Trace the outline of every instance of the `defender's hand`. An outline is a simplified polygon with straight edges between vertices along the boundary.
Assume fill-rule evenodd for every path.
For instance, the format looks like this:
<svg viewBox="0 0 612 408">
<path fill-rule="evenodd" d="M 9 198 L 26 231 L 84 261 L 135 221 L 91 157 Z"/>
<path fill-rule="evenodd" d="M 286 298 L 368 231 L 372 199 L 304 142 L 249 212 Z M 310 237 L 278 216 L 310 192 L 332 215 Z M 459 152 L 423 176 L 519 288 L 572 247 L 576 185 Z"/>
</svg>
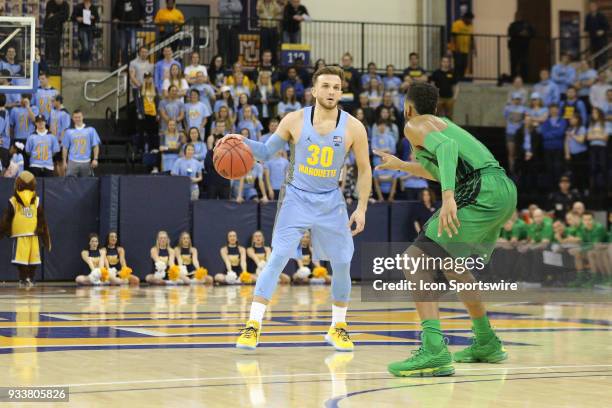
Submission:
<svg viewBox="0 0 612 408">
<path fill-rule="evenodd" d="M 373 153 L 382 158 L 382 162 L 374 168 L 377 170 L 383 169 L 396 170 L 401 170 L 402 166 L 404 162 L 395 156 L 388 153 L 377 150 L 374 150 Z"/>
<path fill-rule="evenodd" d="M 454 197 L 454 195 L 448 194 L 450 192 L 444 191 L 445 195 L 441 209 L 439 215 L 438 236 L 441 236 L 443 231 L 447 233 L 449 237 L 458 234 L 458 228 L 460 227 L 460 223 L 457 216 L 457 206 Z"/>
</svg>

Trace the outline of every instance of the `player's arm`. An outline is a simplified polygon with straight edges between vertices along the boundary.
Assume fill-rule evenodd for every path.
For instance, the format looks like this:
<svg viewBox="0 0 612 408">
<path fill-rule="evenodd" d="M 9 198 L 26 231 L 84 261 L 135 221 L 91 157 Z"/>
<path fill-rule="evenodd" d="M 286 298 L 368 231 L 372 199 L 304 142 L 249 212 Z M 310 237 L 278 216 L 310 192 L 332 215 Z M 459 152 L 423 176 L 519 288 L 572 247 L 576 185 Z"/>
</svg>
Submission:
<svg viewBox="0 0 612 408">
<path fill-rule="evenodd" d="M 352 148 L 354 154 L 358 172 L 356 187 L 358 194 L 358 204 L 356 209 L 351 216 L 349 220 L 349 229 L 354 222 L 356 226 L 352 233 L 353 236 L 363 231 L 365 224 L 365 215 L 371 190 L 372 180 L 372 170 L 370 164 L 368 143 L 366 130 L 362 123 L 351 116 L 348 129 L 353 138 Z"/>
<path fill-rule="evenodd" d="M 284 148 L 286 142 L 288 142 L 291 138 L 291 130 L 295 122 L 300 120 L 299 111 L 287 114 L 281 121 L 275 133 L 269 137 L 267 141 L 263 143 L 246 138 L 240 135 L 227 135 L 218 142 L 217 146 L 230 139 L 234 139 L 241 140 L 251 148 L 255 159 L 263 162 L 271 159 L 275 153 Z"/>
</svg>

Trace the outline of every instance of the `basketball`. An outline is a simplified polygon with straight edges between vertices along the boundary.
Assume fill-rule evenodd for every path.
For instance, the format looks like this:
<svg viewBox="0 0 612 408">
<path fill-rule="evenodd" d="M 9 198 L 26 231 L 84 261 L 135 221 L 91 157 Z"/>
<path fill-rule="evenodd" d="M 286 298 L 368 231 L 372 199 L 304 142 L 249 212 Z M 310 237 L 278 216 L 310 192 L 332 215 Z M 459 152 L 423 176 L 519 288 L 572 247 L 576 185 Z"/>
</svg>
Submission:
<svg viewBox="0 0 612 408">
<path fill-rule="evenodd" d="M 240 179 L 250 171 L 254 164 L 254 159 L 251 149 L 242 141 L 235 139 L 229 139 L 215 148 L 213 159 L 215 170 L 223 177 L 229 179 Z"/>
</svg>

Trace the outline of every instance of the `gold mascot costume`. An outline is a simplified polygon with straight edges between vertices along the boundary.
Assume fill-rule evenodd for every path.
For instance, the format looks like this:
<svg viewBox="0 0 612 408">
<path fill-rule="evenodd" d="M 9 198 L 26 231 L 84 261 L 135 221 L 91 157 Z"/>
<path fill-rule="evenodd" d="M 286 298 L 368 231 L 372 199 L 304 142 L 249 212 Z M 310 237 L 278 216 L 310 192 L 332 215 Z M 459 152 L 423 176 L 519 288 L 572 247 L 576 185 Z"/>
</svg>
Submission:
<svg viewBox="0 0 612 408">
<path fill-rule="evenodd" d="M 36 193 L 36 179 L 33 174 L 28 171 L 24 171 L 15 180 L 14 194 L 9 200 L 9 204 L 0 221 L 0 237 L 9 236 L 14 240 L 13 247 L 12 263 L 16 265 L 19 271 L 20 282 L 32 286 L 37 265 L 41 264 L 39 239 L 42 239 L 44 245 L 50 252 L 51 248 L 50 236 L 43 209 Z"/>
</svg>

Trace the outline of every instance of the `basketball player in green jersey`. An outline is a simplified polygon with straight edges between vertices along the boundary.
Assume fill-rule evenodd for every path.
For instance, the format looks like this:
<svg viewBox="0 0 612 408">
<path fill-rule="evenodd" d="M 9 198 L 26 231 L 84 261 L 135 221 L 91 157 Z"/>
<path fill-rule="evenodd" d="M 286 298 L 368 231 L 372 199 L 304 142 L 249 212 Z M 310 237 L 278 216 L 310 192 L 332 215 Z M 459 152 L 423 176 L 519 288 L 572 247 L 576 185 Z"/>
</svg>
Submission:
<svg viewBox="0 0 612 408">
<path fill-rule="evenodd" d="M 405 162 L 387 153 L 376 152 L 382 159 L 381 164 L 376 168 L 398 170 L 441 183 L 443 206 L 427 223 L 413 244 L 406 251 L 409 257 L 462 258 L 473 256 L 480 257 L 484 264 L 489 260 L 501 228 L 516 209 L 516 187 L 488 149 L 469 133 L 449 120 L 435 116 L 438 97 L 438 90 L 430 84 L 415 82 L 407 90 L 404 112 L 407 123 L 404 132 L 415 153 L 416 162 Z M 441 329 L 437 296 L 431 292 L 415 292 L 416 307 L 422 324 L 421 347 L 406 360 L 392 363 L 388 366 L 389 371 L 396 376 L 445 376 L 454 374 L 453 358 L 447 348 Z M 495 363 L 506 359 L 507 355 L 501 343 L 490 326 L 484 306 L 476 290 L 459 294 L 472 320 L 474 336 L 472 345 L 454 355 L 454 362 L 484 362 Z M 429 270 L 425 267 L 415 273 L 404 272 L 408 280 L 418 279 L 432 282 L 440 279 L 455 280 L 459 282 L 476 282 L 471 272 L 459 273 L 452 270 Z"/>
</svg>

